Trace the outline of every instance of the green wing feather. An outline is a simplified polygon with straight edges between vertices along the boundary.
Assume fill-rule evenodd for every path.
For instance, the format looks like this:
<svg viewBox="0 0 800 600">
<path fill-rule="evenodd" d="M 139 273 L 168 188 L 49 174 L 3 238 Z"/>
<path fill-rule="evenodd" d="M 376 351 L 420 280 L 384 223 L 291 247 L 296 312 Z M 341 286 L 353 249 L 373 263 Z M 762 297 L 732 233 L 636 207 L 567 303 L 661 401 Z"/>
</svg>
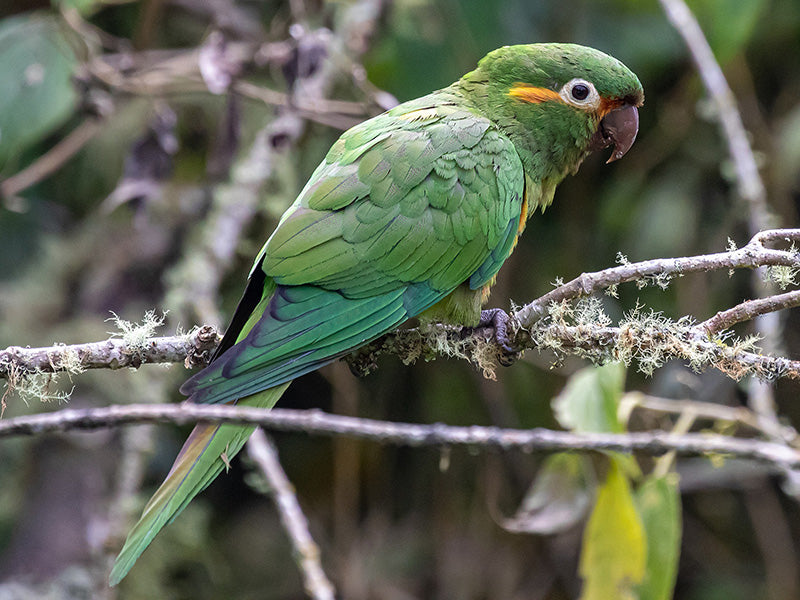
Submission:
<svg viewBox="0 0 800 600">
<path fill-rule="evenodd" d="M 147 504 L 139 520 L 129 534 L 109 576 L 109 582 L 113 586 L 119 583 L 159 531 L 176 517 L 194 497 L 209 485 L 227 465 L 229 460 L 238 453 L 255 428 L 232 425 L 201 424 L 195 427 L 182 448 L 165 480 Z M 241 400 L 238 405 L 266 408 L 273 407 L 290 383 L 286 383 Z"/>
<path fill-rule="evenodd" d="M 457 106 L 458 98 L 439 93 L 402 105 L 345 133 L 334 145 L 264 247 L 254 265 L 248 288 L 217 355 L 208 367 L 188 380 L 181 389 L 191 402 L 228 403 L 272 408 L 292 379 L 317 368 L 386 333 L 445 298 L 463 283 L 476 290 L 495 274 L 515 240 L 523 198 L 523 167 L 511 144 L 490 121 Z M 130 533 L 110 575 L 112 586 L 120 581 L 161 528 L 173 520 L 189 502 L 215 478 L 251 435 L 253 427 L 200 425 L 191 434 L 171 470 Z"/>
</svg>

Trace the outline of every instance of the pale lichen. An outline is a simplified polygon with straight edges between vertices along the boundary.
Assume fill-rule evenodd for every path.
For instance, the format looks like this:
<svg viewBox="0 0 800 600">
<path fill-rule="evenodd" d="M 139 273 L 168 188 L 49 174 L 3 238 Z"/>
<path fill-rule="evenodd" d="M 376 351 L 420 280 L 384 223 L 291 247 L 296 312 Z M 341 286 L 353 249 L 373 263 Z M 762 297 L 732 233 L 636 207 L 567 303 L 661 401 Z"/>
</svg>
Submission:
<svg viewBox="0 0 800 600">
<path fill-rule="evenodd" d="M 155 310 L 148 310 L 140 323 L 134 323 L 123 319 L 112 312 L 112 317 L 106 320 L 114 323 L 118 330 L 108 332 L 111 337 L 117 337 L 122 339 L 126 347 L 124 352 L 132 357 L 140 356 L 147 348 L 149 340 L 155 336 L 156 330 L 164 324 L 167 312 L 163 312 L 160 316 L 156 314 Z"/>
<path fill-rule="evenodd" d="M 796 265 L 776 265 L 767 267 L 762 271 L 763 279 L 767 282 L 773 283 L 783 290 L 791 286 L 797 285 L 797 276 L 800 272 L 800 268 Z M 793 242 L 789 250 L 796 262 L 800 260 L 800 256 L 794 243 Z"/>
</svg>

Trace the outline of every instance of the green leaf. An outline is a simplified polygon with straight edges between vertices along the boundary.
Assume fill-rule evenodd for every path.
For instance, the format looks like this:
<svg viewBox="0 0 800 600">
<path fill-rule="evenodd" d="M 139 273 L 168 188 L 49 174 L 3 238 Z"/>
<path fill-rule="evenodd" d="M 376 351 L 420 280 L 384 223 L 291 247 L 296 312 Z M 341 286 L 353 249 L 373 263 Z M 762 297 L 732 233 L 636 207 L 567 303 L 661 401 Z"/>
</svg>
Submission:
<svg viewBox="0 0 800 600">
<path fill-rule="evenodd" d="M 622 395 L 625 377 L 625 366 L 621 363 L 610 363 L 600 367 L 590 367 L 582 369 L 571 376 L 564 389 L 552 402 L 556 417 L 562 426 L 577 432 L 604 432 L 619 433 L 624 431 L 624 426 L 620 422 L 617 415 L 618 404 Z"/>
<path fill-rule="evenodd" d="M 0 95 L 0 167 L 63 123 L 76 108 L 78 97 L 70 79 L 78 61 L 56 19 L 39 15 L 33 15 L 6 19 L 0 23 L 0 85 L 3 91 Z"/>
<path fill-rule="evenodd" d="M 647 550 L 644 528 L 635 506 L 629 482 L 617 460 L 612 458 L 606 480 L 600 488 L 595 505 L 584 533 L 579 569 L 580 575 L 585 580 L 580 600 L 633 600 L 637 598 L 635 588 L 644 579 Z"/>
<path fill-rule="evenodd" d="M 677 574 L 681 537 L 681 509 L 677 475 L 673 473 L 663 477 L 648 477 L 636 492 L 635 501 L 645 529 L 648 549 L 646 571 L 644 579 L 639 587 L 639 600 L 668 600 L 672 598 Z"/>
<path fill-rule="evenodd" d="M 546 535 L 561 532 L 571 527 L 584 518 L 590 506 L 595 482 L 594 470 L 588 457 L 582 454 L 566 453 L 558 453 L 548 457 L 526 495 L 525 499 L 513 518 L 505 520 L 503 526 L 510 531 L 521 533 L 532 533 Z"/>
</svg>

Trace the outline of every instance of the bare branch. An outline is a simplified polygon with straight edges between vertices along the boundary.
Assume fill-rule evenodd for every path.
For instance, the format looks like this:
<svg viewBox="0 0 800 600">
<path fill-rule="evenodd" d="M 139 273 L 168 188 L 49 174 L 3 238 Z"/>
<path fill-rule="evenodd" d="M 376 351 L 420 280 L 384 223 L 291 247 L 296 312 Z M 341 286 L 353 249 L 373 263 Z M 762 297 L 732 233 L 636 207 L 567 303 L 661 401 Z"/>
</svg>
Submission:
<svg viewBox="0 0 800 600">
<path fill-rule="evenodd" d="M 4 198 L 11 198 L 45 178 L 56 171 L 68 160 L 89 142 L 102 128 L 102 121 L 95 118 L 88 118 L 57 143 L 48 151 L 26 168 L 0 183 L 0 195 Z"/>
<path fill-rule="evenodd" d="M 724 421 L 741 424 L 770 438 L 783 441 L 788 444 L 796 444 L 798 440 L 798 431 L 791 426 L 778 423 L 765 423 L 750 409 L 744 406 L 730 406 L 688 399 L 673 399 L 663 398 L 637 392 L 628 392 L 623 397 L 622 404 L 630 403 L 630 409 L 638 407 L 650 411 L 674 414 L 691 413 L 695 418 L 716 421 Z"/>
<path fill-rule="evenodd" d="M 749 214 L 748 225 L 751 235 L 775 225 L 776 220 L 769 209 L 765 187 L 758 171 L 758 166 L 732 92 L 723 73 L 696 19 L 684 0 L 660 0 L 666 15 L 683 38 L 695 63 L 710 99 L 716 109 L 722 134 L 727 143 L 736 178 L 738 192 L 747 204 Z M 777 409 L 772 388 L 760 381 L 752 380 L 748 392 L 750 404 L 763 420 L 778 424 Z M 778 316 L 771 310 L 755 315 L 754 322 L 756 332 L 764 338 L 766 352 L 775 351 L 780 347 L 781 326 Z M 774 293 L 775 285 L 755 276 L 753 285 L 759 296 L 768 296 Z"/>
<path fill-rule="evenodd" d="M 247 447 L 249 455 L 258 466 L 268 482 L 271 494 L 278 509 L 283 525 L 289 536 L 294 549 L 297 562 L 303 575 L 305 589 L 314 600 L 333 600 L 335 596 L 335 589 L 323 571 L 320 561 L 320 552 L 309 531 L 308 522 L 300 506 L 292 486 L 279 462 L 277 450 L 262 429 L 258 428 L 248 440 Z"/>
<path fill-rule="evenodd" d="M 580 451 L 609 450 L 625 452 L 640 451 L 652 455 L 660 455 L 672 451 L 685 455 L 721 454 L 750 459 L 787 468 L 800 468 L 800 452 L 783 444 L 711 434 L 693 434 L 675 435 L 662 431 L 619 434 L 566 432 L 539 428 L 527 430 L 474 426 L 465 427 L 440 424 L 425 425 L 379 421 L 326 414 L 318 410 L 304 411 L 182 403 L 166 405 L 120 405 L 100 408 L 66 409 L 51 413 L 18 417 L 0 421 L 0 437 L 4 437 L 100 428 L 139 423 L 168 422 L 182 425 L 200 422 L 247 424 L 260 426 L 270 430 L 301 432 L 317 435 L 342 435 L 388 444 L 412 446 L 467 446 L 471 448 L 518 449 L 528 452 L 539 451 Z"/>
</svg>

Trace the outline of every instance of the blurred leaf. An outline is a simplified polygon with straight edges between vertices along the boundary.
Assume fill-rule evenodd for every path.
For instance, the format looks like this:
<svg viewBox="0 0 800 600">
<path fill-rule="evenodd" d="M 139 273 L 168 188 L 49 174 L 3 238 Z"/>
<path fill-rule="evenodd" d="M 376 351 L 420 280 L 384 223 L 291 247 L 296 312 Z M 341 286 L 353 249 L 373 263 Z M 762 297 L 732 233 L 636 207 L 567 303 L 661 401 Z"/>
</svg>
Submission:
<svg viewBox="0 0 800 600">
<path fill-rule="evenodd" d="M 582 454 L 566 453 L 557 453 L 547 458 L 530 488 L 519 510 L 513 518 L 505 520 L 503 527 L 511 531 L 546 535 L 560 532 L 570 528 L 585 517 L 591 502 L 595 480 L 594 471 L 588 457 Z"/>
<path fill-rule="evenodd" d="M 80 14 L 85 15 L 92 13 L 97 6 L 103 4 L 102 0 L 52 0 L 53 6 L 57 8 L 62 7 L 76 9 Z"/>
<path fill-rule="evenodd" d="M 577 432 L 604 432 L 619 433 L 625 430 L 617 416 L 617 406 L 622 395 L 626 369 L 622 363 L 610 363 L 600 367 L 587 367 L 572 375 L 563 390 L 553 401 L 553 408 L 557 419 L 562 426 Z"/>
<path fill-rule="evenodd" d="M 77 61 L 56 19 L 33 15 L 13 18 L 0 22 L 0 84 L 4 88 L 0 98 L 0 166 L 63 123 L 76 107 L 77 95 L 70 80 Z"/>
<path fill-rule="evenodd" d="M 724 63 L 741 50 L 744 45 L 750 40 L 765 3 L 763 0 L 690 0 L 689 5 L 696 15 L 718 61 Z"/>
<path fill-rule="evenodd" d="M 635 506 L 629 482 L 617 460 L 612 457 L 606 481 L 599 490 L 596 503 L 584 533 L 579 569 L 580 574 L 584 581 L 581 600 L 634 600 L 634 588 L 644 578 L 647 549 L 644 528 Z"/>
<path fill-rule="evenodd" d="M 681 515 L 680 496 L 676 474 L 670 474 L 665 477 L 648 477 L 637 491 L 635 501 L 645 529 L 647 540 L 647 563 L 644 579 L 638 589 L 640 600 L 668 600 L 672 597 L 677 575 L 681 536 Z"/>
</svg>

